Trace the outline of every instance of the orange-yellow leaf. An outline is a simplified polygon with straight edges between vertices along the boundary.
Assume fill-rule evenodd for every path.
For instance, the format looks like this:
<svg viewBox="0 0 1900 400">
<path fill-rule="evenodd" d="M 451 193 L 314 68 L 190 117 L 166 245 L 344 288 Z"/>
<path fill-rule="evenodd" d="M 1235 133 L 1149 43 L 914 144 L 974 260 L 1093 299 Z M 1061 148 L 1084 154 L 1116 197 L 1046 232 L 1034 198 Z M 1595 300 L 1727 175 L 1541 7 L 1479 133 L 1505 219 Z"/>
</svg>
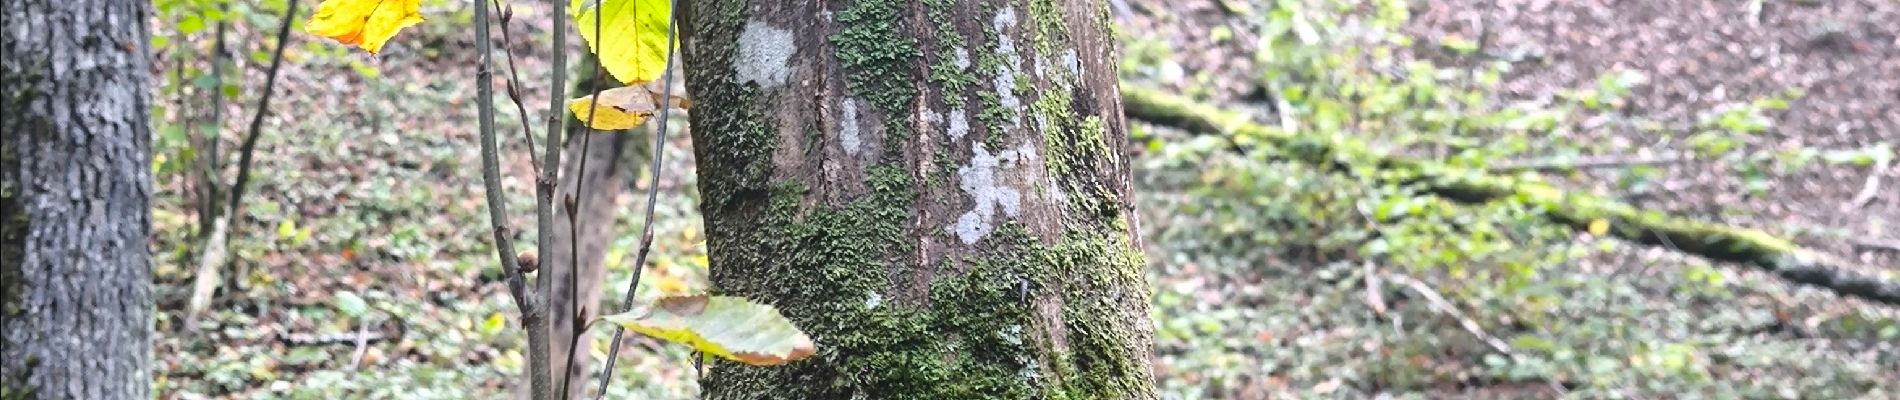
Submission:
<svg viewBox="0 0 1900 400">
<path fill-rule="evenodd" d="M 663 95 L 659 90 L 658 82 L 616 88 L 603 91 L 597 96 L 588 96 L 570 100 L 568 104 L 572 113 L 590 128 L 598 130 L 621 130 L 634 128 L 643 123 L 657 111 Z M 680 96 L 676 96 L 666 102 L 671 108 L 684 109 L 690 107 L 690 101 Z M 593 106 L 598 96 L 599 104 L 597 108 Z M 593 119 L 588 121 L 591 112 Z"/>
<path fill-rule="evenodd" d="M 310 21 L 305 26 L 307 32 L 330 38 L 345 45 L 356 45 L 372 54 L 379 52 L 386 42 L 403 29 L 423 21 L 420 12 L 420 0 L 324 0 Z"/>
</svg>

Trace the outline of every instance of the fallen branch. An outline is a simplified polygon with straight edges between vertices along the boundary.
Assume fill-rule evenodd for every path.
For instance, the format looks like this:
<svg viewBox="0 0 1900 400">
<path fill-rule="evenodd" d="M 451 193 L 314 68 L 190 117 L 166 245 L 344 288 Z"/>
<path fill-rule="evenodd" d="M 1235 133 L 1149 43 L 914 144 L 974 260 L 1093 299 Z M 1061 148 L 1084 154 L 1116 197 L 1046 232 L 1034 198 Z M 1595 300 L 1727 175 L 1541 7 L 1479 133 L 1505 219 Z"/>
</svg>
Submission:
<svg viewBox="0 0 1900 400">
<path fill-rule="evenodd" d="M 1480 203 L 1515 198 L 1543 208 L 1551 220 L 1582 232 L 1594 222 L 1609 222 L 1611 234 L 1624 240 L 1651 245 L 1669 244 L 1678 250 L 1714 260 L 1749 264 L 1791 282 L 1815 286 L 1841 294 L 1900 306 L 1900 283 L 1889 277 L 1871 276 L 1850 271 L 1831 258 L 1760 230 L 1713 224 L 1644 210 L 1606 198 L 1564 191 L 1534 178 L 1499 177 L 1481 171 L 1401 157 L 1375 154 L 1337 138 L 1307 137 L 1251 122 L 1244 115 L 1228 112 L 1159 91 L 1128 85 L 1120 86 L 1126 117 L 1200 133 L 1218 133 L 1232 136 L 1239 144 L 1263 143 L 1288 148 L 1293 158 L 1345 173 L 1354 173 L 1347 160 L 1377 167 L 1381 173 L 1372 178 L 1403 185 L 1415 185 L 1432 194 L 1463 203 Z"/>
<path fill-rule="evenodd" d="M 366 323 L 359 331 L 347 333 L 329 334 L 302 334 L 296 333 L 284 334 L 279 337 L 279 341 L 292 346 L 315 346 L 364 343 L 371 343 L 392 340 L 400 337 L 400 335 L 393 335 L 378 331 L 369 331 Z"/>
<path fill-rule="evenodd" d="M 1858 250 L 1864 251 L 1881 250 L 1896 252 L 1900 252 L 1900 240 L 1880 239 L 1858 239 L 1851 239 L 1852 246 Z"/>
<path fill-rule="evenodd" d="M 1586 157 L 1564 160 L 1541 160 L 1507 161 L 1489 166 L 1486 170 L 1495 172 L 1540 171 L 1538 172 L 1569 170 L 1624 167 L 1633 166 L 1674 164 L 1693 161 L 1693 158 L 1680 155 L 1671 155 L 1655 157 L 1624 157 L 1620 156 L 1604 157 Z"/>
</svg>

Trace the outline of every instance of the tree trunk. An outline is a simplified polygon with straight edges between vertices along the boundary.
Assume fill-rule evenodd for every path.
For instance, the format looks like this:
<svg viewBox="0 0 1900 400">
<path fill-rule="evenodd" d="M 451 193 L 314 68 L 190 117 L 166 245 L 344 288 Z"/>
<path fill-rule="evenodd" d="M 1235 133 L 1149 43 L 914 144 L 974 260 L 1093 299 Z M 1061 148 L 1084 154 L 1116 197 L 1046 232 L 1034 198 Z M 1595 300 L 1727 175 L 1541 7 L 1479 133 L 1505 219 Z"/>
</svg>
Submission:
<svg viewBox="0 0 1900 400">
<path fill-rule="evenodd" d="M 0 288 L 4 290 L 0 338 L 1 396 L 47 399 L 150 399 L 152 311 L 148 254 L 150 175 L 151 171 L 148 82 L 151 73 L 148 31 L 150 1 L 58 0 L 10 0 L 0 4 L 5 34 L 0 46 L 0 130 L 5 136 L 0 142 Z"/>
<path fill-rule="evenodd" d="M 1079 0 L 758 2 L 707 0 L 683 9 L 687 84 L 696 104 L 691 114 L 714 283 L 719 291 L 774 305 L 818 341 L 820 355 L 784 366 L 752 367 L 720 361 L 702 383 L 707 399 L 960 399 L 964 398 L 1155 399 L 1150 365 L 1152 326 L 1134 221 L 1112 39 L 1103 3 Z"/>
</svg>

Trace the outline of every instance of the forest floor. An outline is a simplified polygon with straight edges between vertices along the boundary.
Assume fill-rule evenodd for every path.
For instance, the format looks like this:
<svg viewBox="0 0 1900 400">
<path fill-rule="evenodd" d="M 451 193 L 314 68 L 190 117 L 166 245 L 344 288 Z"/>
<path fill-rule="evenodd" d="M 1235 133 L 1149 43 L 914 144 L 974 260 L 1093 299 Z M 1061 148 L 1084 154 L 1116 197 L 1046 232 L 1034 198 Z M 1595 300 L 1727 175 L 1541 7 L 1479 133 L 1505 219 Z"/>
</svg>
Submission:
<svg viewBox="0 0 1900 400">
<path fill-rule="evenodd" d="M 524 360 L 511 302 L 497 276 L 479 187 L 471 74 L 472 57 L 468 11 L 437 0 L 424 7 L 429 21 L 405 32 L 376 58 L 297 32 L 258 149 L 254 186 L 232 240 L 233 256 L 249 271 L 194 325 L 182 310 L 191 289 L 197 216 L 184 134 L 203 134 L 183 115 L 201 115 L 206 100 L 160 90 L 159 104 L 192 104 L 166 110 L 155 149 L 155 271 L 160 304 L 159 389 L 165 398 L 503 398 Z M 1372 302 L 1365 284 L 1387 276 L 1368 264 L 1285 254 L 1217 235 L 1246 236 L 1271 227 L 1233 227 L 1165 176 L 1201 172 L 1164 163 L 1167 152 L 1135 147 L 1147 169 L 1137 171 L 1158 330 L 1157 376 L 1168 398 L 1445 397 L 1542 398 L 1561 392 L 1581 397 L 1667 398 L 1680 393 L 1847 398 L 1900 392 L 1900 311 L 1787 285 L 1742 266 L 1716 265 L 1675 253 L 1576 235 L 1590 255 L 1540 276 L 1558 300 L 1520 301 L 1482 291 L 1447 294 L 1486 330 L 1506 339 L 1521 354 L 1491 352 L 1452 318 L 1402 294 Z M 1437 1 L 1415 6 L 1403 32 L 1418 41 L 1400 56 L 1455 66 L 1505 60 L 1513 67 L 1498 86 L 1507 101 L 1544 102 L 1566 88 L 1595 85 L 1602 75 L 1628 69 L 1648 78 L 1615 107 L 1618 118 L 1567 121 L 1548 146 L 1519 154 L 1527 160 L 1566 155 L 1619 158 L 1691 154 L 1687 160 L 1642 168 L 1606 168 L 1544 175 L 1565 185 L 1696 218 L 1763 228 L 1870 266 L 1900 267 L 1900 251 L 1859 243 L 1900 238 L 1900 165 L 1858 162 L 1855 156 L 1900 148 L 1900 24 L 1900 3 L 1880 1 L 1705 1 Z M 1258 108 L 1256 39 L 1270 2 L 1128 0 L 1110 2 L 1131 60 L 1146 52 L 1167 55 L 1123 64 L 1126 81 L 1172 88 L 1239 108 Z M 547 101 L 547 10 L 538 3 L 517 5 L 511 33 L 529 115 L 519 116 L 505 97 L 499 105 L 514 226 L 530 226 L 529 160 L 518 131 Z M 666 149 L 652 273 L 692 277 L 705 266 L 690 146 L 679 119 Z M 694 398 L 697 391 L 685 350 L 641 339 L 622 354 L 614 398 Z M 264 16 L 234 25 L 240 95 L 223 104 L 221 147 L 228 154 L 251 117 L 277 19 Z M 606 299 L 620 298 L 641 222 L 631 208 L 614 221 Z M 1780 108 L 1735 123 L 1747 134 L 1696 138 L 1684 133 L 1791 88 L 1805 92 Z M 1437 46 L 1455 36 L 1478 42 L 1480 51 L 1451 53 Z M 1534 303 L 1545 315 L 1498 314 Z M 1718 145 L 1732 150 L 1701 158 L 1696 151 Z M 1414 271 L 1421 282 L 1444 278 Z"/>
</svg>

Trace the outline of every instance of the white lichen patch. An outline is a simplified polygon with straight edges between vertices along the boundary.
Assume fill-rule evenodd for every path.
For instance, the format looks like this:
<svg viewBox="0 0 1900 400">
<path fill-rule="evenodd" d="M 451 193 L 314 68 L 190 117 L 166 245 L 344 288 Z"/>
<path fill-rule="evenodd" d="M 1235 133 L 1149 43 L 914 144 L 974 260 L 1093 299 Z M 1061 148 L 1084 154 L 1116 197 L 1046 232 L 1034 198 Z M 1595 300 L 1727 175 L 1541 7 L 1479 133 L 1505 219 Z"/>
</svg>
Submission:
<svg viewBox="0 0 1900 400">
<path fill-rule="evenodd" d="M 789 30 L 778 28 L 757 20 L 748 20 L 740 35 L 737 46 L 739 54 L 734 59 L 733 66 L 736 77 L 740 82 L 755 82 L 767 89 L 774 88 L 784 84 L 790 73 L 789 59 L 796 49 L 793 35 Z"/>
<path fill-rule="evenodd" d="M 842 111 L 842 117 L 840 121 L 840 142 L 847 154 L 854 156 L 858 154 L 861 145 L 859 113 L 856 100 L 852 98 L 846 98 L 841 105 Z"/>
<path fill-rule="evenodd" d="M 960 139 L 968 133 L 970 129 L 968 118 L 965 109 L 961 107 L 956 107 L 951 110 L 948 116 L 948 125 L 947 132 L 952 139 Z"/>
<path fill-rule="evenodd" d="M 1072 48 L 1065 51 L 1062 55 L 1062 63 L 1064 70 L 1073 76 L 1080 77 L 1081 75 L 1078 56 L 1076 50 Z"/>
<path fill-rule="evenodd" d="M 1012 7 L 1003 7 L 993 19 L 992 23 L 994 28 L 1000 33 L 1006 31 L 1006 28 L 1016 25 L 1016 16 Z"/>
<path fill-rule="evenodd" d="M 1021 101 L 1015 93 L 1016 78 L 1015 71 L 1020 68 L 1022 60 L 1008 32 L 1016 23 L 1016 17 L 1013 8 L 1004 7 L 993 19 L 992 24 L 998 34 L 997 53 L 1004 61 L 997 67 L 996 76 L 991 83 L 998 96 L 1001 108 L 1008 111 L 1010 115 L 1010 128 L 1021 127 L 1021 114 L 1017 111 L 1022 109 Z"/>
<path fill-rule="evenodd" d="M 875 308 L 879 306 L 884 302 L 880 294 L 874 291 L 869 291 L 865 304 L 866 308 Z"/>
<path fill-rule="evenodd" d="M 959 217 L 955 225 L 948 227 L 949 231 L 957 236 L 965 244 L 972 244 L 995 230 L 993 222 L 999 212 L 1010 219 L 1020 214 L 1021 195 L 1018 190 L 1005 184 L 1018 180 L 999 171 L 1017 170 L 1021 161 L 1036 159 L 1035 148 L 1029 145 L 992 154 L 980 143 L 972 143 L 973 153 L 968 166 L 958 168 L 959 188 L 973 198 L 974 206 Z"/>
<path fill-rule="evenodd" d="M 1020 127 L 1021 123 L 1021 113 L 1017 111 L 1022 109 L 1021 100 L 1015 95 L 1014 90 L 1016 79 L 1011 67 L 1006 64 L 997 68 L 997 76 L 992 82 L 996 90 L 1001 108 L 1009 112 L 1010 120 L 1010 128 Z"/>
<path fill-rule="evenodd" d="M 968 51 L 964 48 L 958 47 L 953 50 L 953 63 L 960 69 L 968 70 L 972 64 Z"/>
</svg>

